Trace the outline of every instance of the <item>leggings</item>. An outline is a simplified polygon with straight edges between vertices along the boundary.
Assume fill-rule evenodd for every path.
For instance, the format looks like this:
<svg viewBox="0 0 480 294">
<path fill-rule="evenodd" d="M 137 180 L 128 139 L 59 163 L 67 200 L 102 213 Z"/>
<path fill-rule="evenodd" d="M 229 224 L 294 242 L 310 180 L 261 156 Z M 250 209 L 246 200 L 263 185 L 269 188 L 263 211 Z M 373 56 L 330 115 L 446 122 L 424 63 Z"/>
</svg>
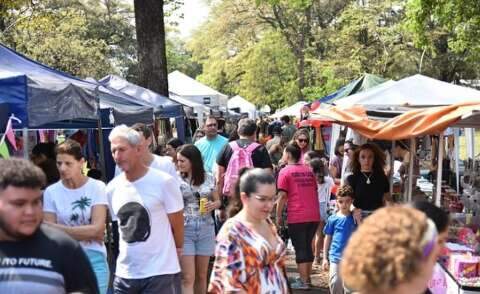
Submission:
<svg viewBox="0 0 480 294">
<path fill-rule="evenodd" d="M 106 294 L 108 286 L 109 280 L 109 269 L 107 261 L 105 256 L 102 252 L 94 250 L 86 249 L 85 252 L 90 262 L 92 268 L 95 274 L 97 280 L 97 284 L 100 292 L 100 294 Z"/>
<path fill-rule="evenodd" d="M 300 223 L 288 224 L 288 233 L 292 242 L 293 246 L 295 250 L 296 259 L 296 263 L 302 263 L 313 262 L 314 256 L 312 249 L 312 241 L 315 235 L 319 222 L 310 222 L 306 223 Z"/>
</svg>

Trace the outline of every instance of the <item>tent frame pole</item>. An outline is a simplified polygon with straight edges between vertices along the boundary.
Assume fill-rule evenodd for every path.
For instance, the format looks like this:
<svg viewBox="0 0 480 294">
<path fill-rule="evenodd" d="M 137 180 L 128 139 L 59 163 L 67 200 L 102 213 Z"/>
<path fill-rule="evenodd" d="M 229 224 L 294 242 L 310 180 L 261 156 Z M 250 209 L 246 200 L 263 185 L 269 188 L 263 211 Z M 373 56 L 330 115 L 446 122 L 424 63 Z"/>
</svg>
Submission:
<svg viewBox="0 0 480 294">
<path fill-rule="evenodd" d="M 460 193 L 460 180 L 459 161 L 459 141 L 460 129 L 458 128 L 454 128 L 454 138 L 455 158 L 455 166 L 456 186 L 456 190 L 458 196 Z"/>
<path fill-rule="evenodd" d="M 439 207 L 441 207 L 441 197 L 442 177 L 443 164 L 444 150 L 444 134 L 442 131 L 439 135 L 438 153 L 437 168 L 437 179 L 436 188 L 435 205 Z"/>
<path fill-rule="evenodd" d="M 392 198 L 393 198 L 393 184 L 394 166 L 394 161 L 395 163 L 394 154 L 396 140 L 392 141 L 390 153 L 390 163 L 389 179 L 389 192 Z"/>
<path fill-rule="evenodd" d="M 408 186 L 408 195 L 407 202 L 412 202 L 413 184 L 414 186 L 413 175 L 414 161 L 415 157 L 414 154 L 416 150 L 415 149 L 416 141 L 415 137 L 410 139 L 409 166 L 409 173 L 407 182 Z"/>
<path fill-rule="evenodd" d="M 28 128 L 22 128 L 23 150 L 23 158 L 25 159 L 29 159 L 29 147 Z"/>
</svg>

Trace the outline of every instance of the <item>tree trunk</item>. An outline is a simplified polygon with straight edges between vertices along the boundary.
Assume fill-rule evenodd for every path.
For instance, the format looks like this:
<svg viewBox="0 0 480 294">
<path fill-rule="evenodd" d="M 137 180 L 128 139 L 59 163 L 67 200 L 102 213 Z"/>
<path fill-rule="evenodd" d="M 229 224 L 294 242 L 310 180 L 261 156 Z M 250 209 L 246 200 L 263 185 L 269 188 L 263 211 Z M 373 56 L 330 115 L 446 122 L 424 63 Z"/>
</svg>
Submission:
<svg viewBox="0 0 480 294">
<path fill-rule="evenodd" d="M 168 85 L 167 66 L 165 42 L 165 32 L 164 21 L 163 0 L 134 0 L 135 17 L 138 48 L 139 70 L 138 82 L 142 86 L 168 97 Z"/>
</svg>

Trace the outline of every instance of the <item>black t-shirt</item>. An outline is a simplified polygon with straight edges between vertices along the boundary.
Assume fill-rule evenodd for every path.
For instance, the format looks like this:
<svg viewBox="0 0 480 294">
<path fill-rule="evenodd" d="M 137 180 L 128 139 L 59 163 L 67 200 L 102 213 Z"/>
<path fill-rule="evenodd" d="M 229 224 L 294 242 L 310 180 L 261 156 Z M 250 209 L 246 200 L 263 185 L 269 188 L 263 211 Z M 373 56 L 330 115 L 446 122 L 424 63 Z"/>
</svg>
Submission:
<svg viewBox="0 0 480 294">
<path fill-rule="evenodd" d="M 347 177 L 347 183 L 353 188 L 355 197 L 353 203 L 355 207 L 364 210 L 372 211 L 377 209 L 383 206 L 383 199 L 384 193 L 389 192 L 389 182 L 387 178 L 384 173 L 364 173 L 360 172 L 360 173 L 353 174 Z M 368 177 L 371 180 L 370 184 L 367 184 Z"/>
<path fill-rule="evenodd" d="M 21 241 L 0 241 L 0 293 L 4 294 L 15 293 L 46 293 L 50 294 L 75 292 L 84 293 L 99 293 L 95 276 L 88 260 L 80 244 L 64 233 L 43 224 L 32 237 Z"/>
<path fill-rule="evenodd" d="M 252 153 L 252 162 L 254 167 L 259 168 L 273 168 L 271 162 L 270 157 L 264 145 L 261 145 L 255 149 Z M 233 151 L 229 144 L 225 144 L 225 145 L 218 155 L 217 160 L 218 165 L 226 168 L 227 167 L 231 157 L 233 155 Z M 252 143 L 245 139 L 240 139 L 236 141 L 241 148 L 245 148 Z"/>
</svg>

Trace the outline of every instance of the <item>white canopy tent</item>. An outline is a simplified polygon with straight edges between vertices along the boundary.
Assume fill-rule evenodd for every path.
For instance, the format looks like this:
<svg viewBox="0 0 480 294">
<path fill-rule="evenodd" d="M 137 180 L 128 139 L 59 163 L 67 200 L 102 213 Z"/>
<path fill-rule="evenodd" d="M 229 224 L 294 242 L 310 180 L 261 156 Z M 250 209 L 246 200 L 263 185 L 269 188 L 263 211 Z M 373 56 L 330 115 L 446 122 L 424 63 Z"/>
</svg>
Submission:
<svg viewBox="0 0 480 294">
<path fill-rule="evenodd" d="M 302 107 L 308 103 L 304 101 L 300 101 L 290 106 L 280 110 L 271 115 L 270 117 L 275 118 L 280 118 L 285 115 L 291 116 L 300 117 L 301 109 L 304 108 Z"/>
<path fill-rule="evenodd" d="M 182 97 L 183 96 L 179 96 L 174 93 L 170 92 L 168 97 L 172 100 L 177 102 L 191 109 L 190 111 L 194 110 L 193 111 L 196 115 L 199 126 L 203 126 L 204 117 L 210 113 L 210 108 L 202 104 L 194 102 Z M 187 110 L 185 110 L 186 112 L 187 114 Z"/>
<path fill-rule="evenodd" d="M 396 81 L 390 81 L 363 92 L 334 101 L 337 106 L 364 105 L 367 109 L 376 108 L 374 109 L 391 106 L 414 107 L 444 106 L 467 101 L 480 101 L 480 91 L 474 89 L 456 85 L 438 80 L 418 74 Z"/>
<path fill-rule="evenodd" d="M 256 118 L 257 110 L 255 105 L 242 97 L 238 95 L 236 95 L 228 100 L 228 109 L 231 110 L 236 109 L 236 108 L 240 110 L 240 113 L 248 113 L 249 118 L 254 119 Z"/>
<path fill-rule="evenodd" d="M 206 105 L 212 108 L 225 109 L 227 108 L 227 104 L 228 96 L 217 91 L 184 74 L 178 71 L 174 71 L 168 75 L 169 92 L 173 93 L 187 100 L 201 104 Z"/>
</svg>

